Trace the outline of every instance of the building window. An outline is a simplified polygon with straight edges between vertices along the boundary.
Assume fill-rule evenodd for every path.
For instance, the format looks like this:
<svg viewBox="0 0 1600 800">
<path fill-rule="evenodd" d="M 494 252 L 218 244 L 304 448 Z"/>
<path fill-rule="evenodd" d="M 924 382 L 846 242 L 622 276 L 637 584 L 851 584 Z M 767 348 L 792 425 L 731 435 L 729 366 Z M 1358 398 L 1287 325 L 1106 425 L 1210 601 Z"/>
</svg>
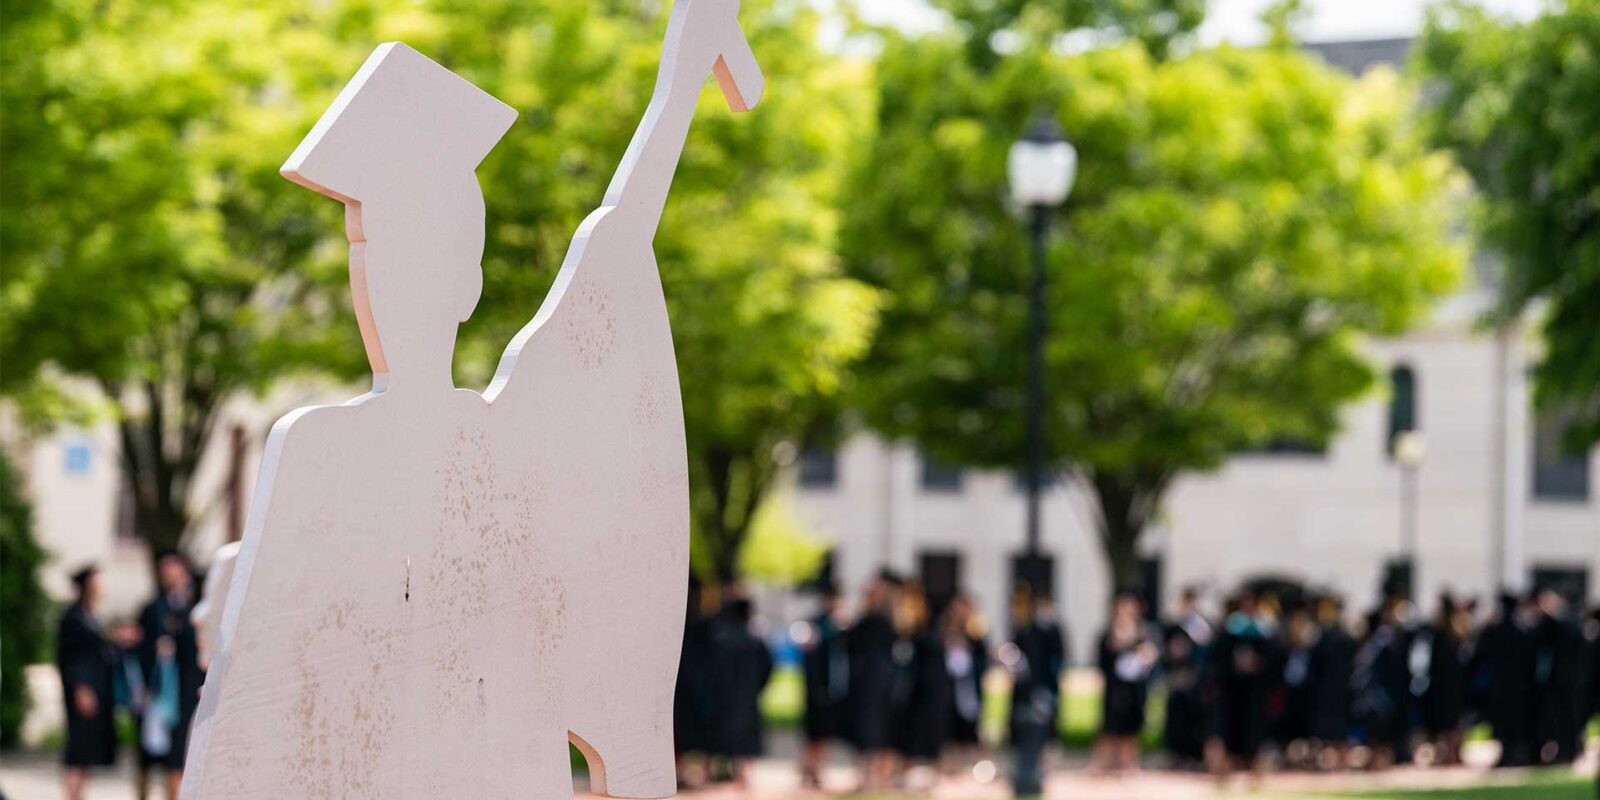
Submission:
<svg viewBox="0 0 1600 800">
<path fill-rule="evenodd" d="M 1386 444 L 1386 452 L 1393 458 L 1397 436 L 1401 434 L 1419 429 L 1417 406 L 1418 389 L 1415 371 L 1410 366 L 1397 365 L 1390 372 L 1391 393 Z"/>
<path fill-rule="evenodd" d="M 1146 618 L 1153 621 L 1159 619 L 1163 609 L 1162 583 L 1163 579 L 1163 560 L 1159 557 L 1145 557 L 1140 559 L 1140 584 L 1138 592 L 1143 603 Z"/>
<path fill-rule="evenodd" d="M 920 579 L 928 602 L 930 615 L 936 618 L 943 612 L 953 598 L 960 592 L 962 561 L 959 552 L 943 550 L 927 550 L 919 554 L 919 565 Z"/>
<path fill-rule="evenodd" d="M 802 451 L 799 460 L 799 486 L 808 489 L 823 489 L 836 487 L 838 479 L 838 462 L 837 453 L 831 450 L 808 448 Z"/>
<path fill-rule="evenodd" d="M 1024 553 L 1014 554 L 1011 560 L 1011 586 L 1014 591 L 1021 591 L 1030 586 L 1035 595 L 1052 598 L 1056 596 L 1054 581 L 1054 556 L 1042 553 L 1036 557 Z"/>
<path fill-rule="evenodd" d="M 1029 488 L 1029 472 L 1024 469 L 1013 472 L 1014 489 L 1019 492 L 1026 492 Z M 1058 482 L 1058 477 L 1055 471 L 1047 467 L 1041 476 L 1041 490 L 1048 491 L 1054 488 Z"/>
<path fill-rule="evenodd" d="M 1263 444 L 1243 450 L 1244 455 L 1302 457 L 1325 457 L 1327 453 L 1325 445 L 1305 439 L 1291 436 L 1283 436 L 1271 440 Z"/>
<path fill-rule="evenodd" d="M 1533 465 L 1533 491 L 1535 498 L 1543 500 L 1586 502 L 1590 495 L 1590 461 L 1587 453 L 1575 453 L 1563 446 L 1569 418 L 1566 414 L 1539 415 L 1536 425 Z"/>
<path fill-rule="evenodd" d="M 1589 593 L 1589 571 L 1583 567 L 1545 566 L 1532 569 L 1531 582 L 1532 588 L 1536 591 L 1552 590 L 1566 599 L 1570 609 L 1581 609 L 1585 607 Z"/>
<path fill-rule="evenodd" d="M 925 491 L 940 492 L 959 492 L 962 487 L 963 476 L 961 468 L 944 463 L 930 457 L 923 456 L 921 466 L 920 485 Z"/>
</svg>

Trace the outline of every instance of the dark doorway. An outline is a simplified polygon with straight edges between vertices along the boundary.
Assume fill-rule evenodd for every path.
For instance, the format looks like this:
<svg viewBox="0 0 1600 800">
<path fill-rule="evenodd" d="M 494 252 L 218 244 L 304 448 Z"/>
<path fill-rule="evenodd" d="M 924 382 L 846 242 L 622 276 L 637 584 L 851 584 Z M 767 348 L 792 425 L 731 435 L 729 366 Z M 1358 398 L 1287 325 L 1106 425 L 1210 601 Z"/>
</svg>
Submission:
<svg viewBox="0 0 1600 800">
<path fill-rule="evenodd" d="M 929 606 L 930 615 L 934 618 L 938 617 L 960 590 L 962 560 L 959 552 L 940 550 L 927 550 L 919 554 L 919 572 Z"/>
<path fill-rule="evenodd" d="M 1532 574 L 1532 586 L 1536 591 L 1553 590 L 1566 599 L 1569 608 L 1577 612 L 1584 608 L 1589 590 L 1589 580 L 1588 569 L 1581 567 L 1571 567 L 1550 566 L 1534 568 Z"/>
<path fill-rule="evenodd" d="M 1011 558 L 1011 579 L 1010 584 L 1013 591 L 1018 591 L 1030 588 L 1035 595 L 1053 598 L 1057 596 L 1054 580 L 1055 561 L 1052 555 L 1042 553 L 1037 556 L 1031 556 L 1026 553 L 1018 553 Z"/>
</svg>

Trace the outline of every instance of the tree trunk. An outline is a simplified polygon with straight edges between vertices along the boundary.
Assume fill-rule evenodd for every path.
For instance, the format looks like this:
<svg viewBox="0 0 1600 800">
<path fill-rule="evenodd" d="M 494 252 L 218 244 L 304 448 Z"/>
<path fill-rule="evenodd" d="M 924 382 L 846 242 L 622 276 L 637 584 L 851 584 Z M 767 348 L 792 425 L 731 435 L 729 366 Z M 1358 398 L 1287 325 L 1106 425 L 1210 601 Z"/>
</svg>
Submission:
<svg viewBox="0 0 1600 800">
<path fill-rule="evenodd" d="M 1138 547 L 1142 534 L 1158 508 L 1169 479 L 1163 471 L 1092 472 L 1090 481 L 1096 495 L 1100 511 L 1099 532 L 1113 591 L 1138 591 L 1152 587 L 1141 587 L 1142 577 L 1141 560 Z"/>
</svg>

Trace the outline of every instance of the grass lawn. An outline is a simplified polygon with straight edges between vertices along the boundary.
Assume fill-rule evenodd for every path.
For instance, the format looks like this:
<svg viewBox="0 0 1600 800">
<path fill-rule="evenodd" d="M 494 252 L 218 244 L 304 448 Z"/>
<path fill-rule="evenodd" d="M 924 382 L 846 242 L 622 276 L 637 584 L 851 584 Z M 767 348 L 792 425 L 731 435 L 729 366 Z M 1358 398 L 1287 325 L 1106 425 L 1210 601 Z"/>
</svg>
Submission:
<svg viewBox="0 0 1600 800">
<path fill-rule="evenodd" d="M 1353 793 L 1311 798 L 1300 798 L 1297 800 L 1332 800 L 1336 798 L 1366 798 L 1370 800 L 1591 800 L 1595 795 L 1595 781 L 1571 777 L 1571 772 L 1561 771 L 1556 775 L 1537 777 L 1524 785 L 1432 790 L 1391 790 L 1380 792 Z"/>
</svg>

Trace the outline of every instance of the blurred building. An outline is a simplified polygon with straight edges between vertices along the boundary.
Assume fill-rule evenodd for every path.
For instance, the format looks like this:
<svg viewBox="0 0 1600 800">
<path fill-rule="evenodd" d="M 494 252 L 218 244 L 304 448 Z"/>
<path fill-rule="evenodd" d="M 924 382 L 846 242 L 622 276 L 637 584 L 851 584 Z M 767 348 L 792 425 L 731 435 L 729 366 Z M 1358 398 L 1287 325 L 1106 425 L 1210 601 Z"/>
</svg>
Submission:
<svg viewBox="0 0 1600 800">
<path fill-rule="evenodd" d="M 1443 589 L 1487 600 L 1502 587 L 1556 586 L 1574 599 L 1594 598 L 1593 576 L 1600 571 L 1600 447 L 1581 457 L 1564 455 L 1558 446 L 1559 418 L 1535 418 L 1526 374 L 1536 355 L 1537 338 L 1526 324 L 1495 331 L 1480 326 L 1494 298 L 1492 265 L 1480 258 L 1465 290 L 1437 306 L 1426 326 L 1403 338 L 1373 342 L 1369 350 L 1390 385 L 1344 410 L 1342 433 L 1323 450 L 1288 441 L 1238 456 L 1215 474 L 1184 476 L 1169 491 L 1162 515 L 1143 540 L 1143 589 L 1151 605 L 1167 607 L 1184 586 L 1204 587 L 1213 600 L 1247 583 L 1283 593 L 1333 590 L 1363 609 L 1381 598 L 1385 585 L 1409 585 L 1425 610 Z M 829 568 L 833 579 L 852 593 L 884 564 L 920 578 L 936 594 L 962 589 L 975 595 L 996 633 L 1002 633 L 1007 594 L 1018 578 L 1024 546 L 1024 479 L 1010 474 L 962 469 L 925 460 L 913 449 L 860 434 L 835 453 L 809 452 L 800 457 L 790 490 L 803 521 L 835 545 Z M 1050 560 L 1053 587 L 1073 634 L 1075 655 L 1081 661 L 1104 623 L 1110 586 L 1095 533 L 1093 500 L 1081 487 L 1056 479 L 1044 505 L 1043 546 Z M 1404 64 L 1408 39 L 1311 44 L 1328 63 L 1357 74 L 1375 66 Z M 1409 479 L 1392 451 L 1396 435 L 1419 430 L 1427 449 Z"/>
<path fill-rule="evenodd" d="M 1493 295 L 1488 271 L 1481 263 L 1475 286 L 1438 305 L 1427 325 L 1408 337 L 1371 343 L 1371 354 L 1392 385 L 1343 410 L 1343 432 L 1323 451 L 1285 441 L 1259 452 L 1242 453 L 1215 474 L 1184 477 L 1170 490 L 1164 512 L 1144 541 L 1144 589 L 1154 603 L 1166 605 L 1183 586 L 1198 585 L 1220 593 L 1250 581 L 1282 591 L 1335 589 L 1359 607 L 1377 600 L 1383 580 L 1403 575 L 1406 523 L 1402 470 L 1390 452 L 1394 434 L 1415 428 L 1426 437 L 1427 452 L 1415 471 L 1414 587 L 1424 603 L 1444 587 L 1483 598 L 1501 586 L 1554 585 L 1584 599 L 1596 596 L 1593 576 L 1600 574 L 1600 448 L 1580 458 L 1562 456 L 1553 437 L 1560 420 L 1534 418 L 1526 376 L 1537 340 L 1526 327 L 1487 331 L 1478 324 Z M 973 594 L 997 635 L 1003 633 L 1006 596 L 1023 564 L 1024 482 L 1016 475 L 929 462 L 911 448 L 861 433 L 835 452 L 802 453 L 783 488 L 801 522 L 833 546 L 826 571 L 851 596 L 884 564 L 919 577 L 935 595 L 961 590 Z M 62 430 L 16 451 L 36 507 L 36 529 L 54 557 L 43 576 L 51 593 L 68 595 L 67 574 L 89 560 L 107 568 L 110 613 L 131 613 L 151 592 L 149 559 L 133 528 L 129 492 L 120 477 L 116 429 Z M 296 406 L 345 399 L 359 391 L 288 387 L 267 398 L 230 404 L 201 466 L 193 496 L 199 522 L 188 553 L 202 565 L 215 547 L 239 534 L 265 436 L 274 419 Z M 1109 585 L 1094 532 L 1092 502 L 1080 487 L 1058 477 L 1045 499 L 1043 540 L 1051 584 L 1081 660 L 1104 621 Z M 1354 72 L 1404 59 L 1405 39 L 1313 45 L 1331 63 Z M 778 618 L 803 613 L 806 603 L 789 595 L 766 606 Z"/>
</svg>

